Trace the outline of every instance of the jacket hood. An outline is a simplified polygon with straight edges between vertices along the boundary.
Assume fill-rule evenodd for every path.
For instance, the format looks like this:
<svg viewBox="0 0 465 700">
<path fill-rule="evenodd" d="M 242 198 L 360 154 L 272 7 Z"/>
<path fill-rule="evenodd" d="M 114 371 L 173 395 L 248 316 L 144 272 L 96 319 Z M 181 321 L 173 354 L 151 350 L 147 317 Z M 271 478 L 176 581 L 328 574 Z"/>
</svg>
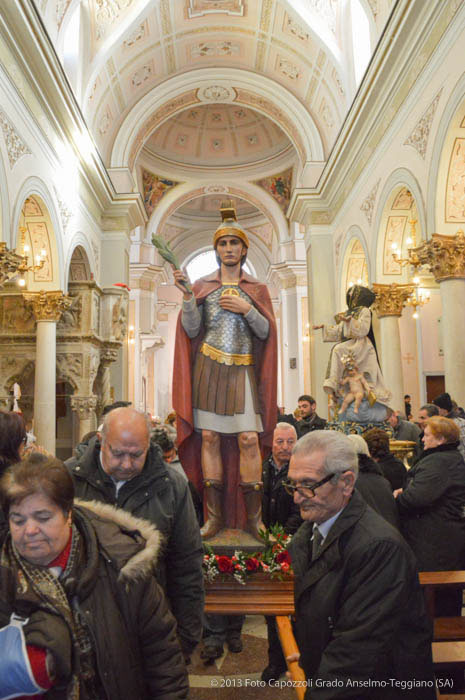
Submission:
<svg viewBox="0 0 465 700">
<path fill-rule="evenodd" d="M 83 501 L 75 498 L 74 505 L 88 517 L 96 531 L 99 542 L 119 569 L 119 580 L 128 582 L 140 580 L 148 577 L 154 569 L 163 541 L 163 536 L 155 526 L 147 520 L 135 517 L 131 513 L 108 504 L 95 501 Z"/>
</svg>

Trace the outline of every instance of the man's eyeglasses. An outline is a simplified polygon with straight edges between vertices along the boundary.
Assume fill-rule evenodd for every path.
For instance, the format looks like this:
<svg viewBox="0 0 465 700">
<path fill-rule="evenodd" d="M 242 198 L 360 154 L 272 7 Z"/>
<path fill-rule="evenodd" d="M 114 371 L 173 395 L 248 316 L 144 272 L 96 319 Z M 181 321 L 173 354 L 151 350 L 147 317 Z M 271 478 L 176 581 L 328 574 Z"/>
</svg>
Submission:
<svg viewBox="0 0 465 700">
<path fill-rule="evenodd" d="M 329 473 L 326 477 L 319 481 L 311 485 L 307 484 L 302 485 L 298 485 L 291 480 L 284 481 L 283 484 L 285 490 L 289 495 L 293 496 L 296 490 L 302 497 L 311 498 L 315 497 L 315 490 L 326 483 L 330 481 L 335 475 L 334 473 Z"/>
</svg>

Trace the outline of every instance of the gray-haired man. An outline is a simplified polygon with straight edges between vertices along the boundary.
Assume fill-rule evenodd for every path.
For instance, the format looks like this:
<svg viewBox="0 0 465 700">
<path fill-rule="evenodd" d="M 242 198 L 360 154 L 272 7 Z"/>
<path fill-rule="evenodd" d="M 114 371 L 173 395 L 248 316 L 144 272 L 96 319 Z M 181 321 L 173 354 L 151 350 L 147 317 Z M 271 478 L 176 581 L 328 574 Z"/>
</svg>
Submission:
<svg viewBox="0 0 465 700">
<path fill-rule="evenodd" d="M 347 436 L 333 431 L 313 431 L 296 444 L 290 461 L 288 490 L 292 492 L 305 522 L 294 536 L 289 548 L 295 574 L 296 635 L 301 655 L 300 661 L 309 682 L 306 698 L 314 700 L 345 698 L 419 698 L 426 700 L 435 698 L 431 651 L 431 625 L 426 614 L 413 553 L 397 531 L 369 507 L 354 489 L 358 468 L 354 447 Z M 424 683 L 420 690 L 405 694 L 401 684 L 413 680 Z"/>
</svg>

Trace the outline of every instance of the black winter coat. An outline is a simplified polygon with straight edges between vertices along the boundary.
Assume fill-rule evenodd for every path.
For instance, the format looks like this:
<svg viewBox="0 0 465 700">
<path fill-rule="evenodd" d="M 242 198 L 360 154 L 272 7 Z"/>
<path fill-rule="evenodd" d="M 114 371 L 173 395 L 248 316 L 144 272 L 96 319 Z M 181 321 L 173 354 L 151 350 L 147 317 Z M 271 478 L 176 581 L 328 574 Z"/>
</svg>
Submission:
<svg viewBox="0 0 465 700">
<path fill-rule="evenodd" d="M 434 685 L 431 652 L 432 628 L 426 613 L 413 554 L 399 533 L 365 503 L 360 494 L 355 491 L 351 499 L 331 528 L 315 560 L 311 559 L 313 522 L 306 521 L 294 536 L 289 546 L 295 577 L 296 636 L 301 655 L 300 663 L 310 684 L 305 697 L 314 700 L 327 700 L 367 698 L 371 700 L 406 699 L 434 700 L 436 696 Z M 408 680 L 424 680 L 432 686 L 410 692 L 391 685 L 387 679 Z M 386 688 L 369 685 L 377 680 L 386 681 Z"/>
<path fill-rule="evenodd" d="M 417 558 L 420 571 L 451 570 L 462 570 L 465 566 L 465 463 L 457 447 L 459 443 L 452 443 L 425 450 L 421 459 L 408 471 L 406 486 L 397 499 L 397 503 L 401 519 L 402 533 L 412 548 Z"/>
<path fill-rule="evenodd" d="M 161 537 L 154 527 L 125 513 L 101 504 L 80 502 L 73 510 L 73 520 L 83 540 L 84 560 L 79 565 L 79 575 L 66 582 L 66 592 L 73 601 L 73 608 L 78 607 L 90 632 L 100 684 L 108 700 L 181 700 L 189 696 L 187 673 L 176 633 L 176 626 L 162 590 L 152 574 L 153 564 L 156 559 Z M 2 593 L 2 610 L 7 604 L 12 611 L 20 613 L 25 609 L 32 613 L 44 605 L 32 588 L 14 581 L 15 571 L 3 566 L 0 570 L 0 589 Z M 63 699 L 63 689 L 52 689 L 42 697 L 58 700 Z"/>
<path fill-rule="evenodd" d="M 407 470 L 403 462 L 396 457 L 391 452 L 385 457 L 378 460 L 378 463 L 381 468 L 384 475 L 391 485 L 392 491 L 404 487 L 407 474 Z"/>
<path fill-rule="evenodd" d="M 117 495 L 114 482 L 103 470 L 100 464 L 100 443 L 94 443 L 71 469 L 76 495 L 83 500 L 95 500 L 114 505 L 154 524 L 164 537 L 155 573 L 159 582 L 165 590 L 172 611 L 177 621 L 180 640 L 185 653 L 189 653 L 200 640 L 202 632 L 202 615 L 204 603 L 204 589 L 202 568 L 203 552 L 199 527 L 187 481 L 184 477 L 166 465 L 162 458 L 158 447 L 151 445 L 142 472 L 122 486 Z"/>
<path fill-rule="evenodd" d="M 289 464 L 285 465 L 277 474 L 272 462 L 272 455 L 263 462 L 262 469 L 263 490 L 262 507 L 262 519 L 265 526 L 269 528 L 273 525 L 278 524 L 282 525 L 286 533 L 291 534 L 295 533 L 302 523 L 299 506 L 295 504 L 292 496 L 287 494 L 282 484 L 288 477 Z"/>
<path fill-rule="evenodd" d="M 367 504 L 371 507 L 397 529 L 400 530 L 400 522 L 396 504 L 390 485 L 378 464 L 369 457 L 363 454 L 359 454 L 359 471 L 356 483 L 356 489 L 363 497 Z"/>
<path fill-rule="evenodd" d="M 322 430 L 326 428 L 327 421 L 315 414 L 315 415 L 308 419 L 304 418 L 297 422 L 296 431 L 297 429 L 298 439 L 310 432 L 316 430 Z"/>
</svg>

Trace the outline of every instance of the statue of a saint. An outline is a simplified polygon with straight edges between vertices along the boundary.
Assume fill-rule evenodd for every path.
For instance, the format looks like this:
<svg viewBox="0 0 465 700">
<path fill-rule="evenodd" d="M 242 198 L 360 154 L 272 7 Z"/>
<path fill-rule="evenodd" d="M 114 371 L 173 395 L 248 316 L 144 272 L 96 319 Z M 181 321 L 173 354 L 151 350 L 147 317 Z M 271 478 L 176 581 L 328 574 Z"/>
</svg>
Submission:
<svg viewBox="0 0 465 700">
<path fill-rule="evenodd" d="M 214 235 L 213 244 L 219 265 L 218 271 L 195 282 L 191 294 L 184 285 L 188 281 L 182 270 L 174 271 L 175 284 L 183 293 L 183 305 L 178 322 L 175 351 L 173 386 L 173 406 L 177 415 L 178 443 L 180 459 L 189 477 L 203 493 L 207 519 L 201 535 L 208 540 L 224 527 L 246 530 L 256 538 L 261 526 L 261 502 L 263 485 L 261 479 L 262 460 L 260 447 L 270 447 L 276 419 L 277 343 L 275 320 L 270 297 L 266 286 L 242 270 L 249 246 L 248 234 L 237 222 L 232 204 L 228 203 L 221 208 L 223 220 Z"/>
<path fill-rule="evenodd" d="M 337 325 L 319 325 L 313 326 L 314 330 L 323 328 L 323 340 L 337 343 L 332 349 L 326 378 L 323 385 L 326 392 L 330 395 L 333 405 L 337 404 L 339 398 L 343 395 L 345 363 L 344 359 L 350 355 L 362 376 L 367 382 L 374 399 L 381 404 L 388 404 L 392 394 L 385 386 L 378 360 L 372 326 L 372 318 L 370 308 L 375 299 L 375 294 L 369 288 L 359 285 L 353 285 L 347 292 L 346 299 L 348 308 L 345 312 L 337 314 L 335 318 Z"/>
</svg>

